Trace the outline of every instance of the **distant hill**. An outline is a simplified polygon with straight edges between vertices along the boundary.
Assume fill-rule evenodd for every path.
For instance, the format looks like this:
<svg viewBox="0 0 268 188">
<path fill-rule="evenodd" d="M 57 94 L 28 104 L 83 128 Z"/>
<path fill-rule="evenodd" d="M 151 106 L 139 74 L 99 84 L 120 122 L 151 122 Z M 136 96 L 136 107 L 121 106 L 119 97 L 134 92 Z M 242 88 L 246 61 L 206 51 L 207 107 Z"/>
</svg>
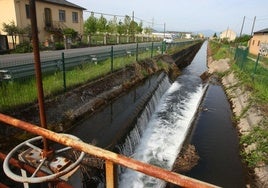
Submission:
<svg viewBox="0 0 268 188">
<path fill-rule="evenodd" d="M 218 37 L 220 33 L 220 32 L 215 31 L 211 30 L 201 30 L 199 31 L 192 32 L 196 34 L 200 33 L 204 34 L 205 37 L 210 37 L 214 35 L 216 33 Z"/>
</svg>

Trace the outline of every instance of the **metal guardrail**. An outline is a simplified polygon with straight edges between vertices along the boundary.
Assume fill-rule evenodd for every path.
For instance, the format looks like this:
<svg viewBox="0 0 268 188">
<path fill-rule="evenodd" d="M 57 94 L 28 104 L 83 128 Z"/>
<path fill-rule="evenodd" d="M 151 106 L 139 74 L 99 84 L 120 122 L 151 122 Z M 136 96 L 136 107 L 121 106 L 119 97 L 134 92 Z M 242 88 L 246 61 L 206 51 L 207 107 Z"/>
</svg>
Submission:
<svg viewBox="0 0 268 188">
<path fill-rule="evenodd" d="M 129 168 L 133 170 L 138 171 L 153 177 L 158 178 L 170 183 L 184 187 L 195 188 L 206 188 L 219 187 L 214 185 L 204 182 L 182 175 L 173 172 L 145 163 L 135 160 L 119 154 L 114 153 L 110 151 L 97 147 L 69 137 L 40 127 L 11 117 L 0 113 L 0 121 L 7 124 L 27 131 L 31 133 L 39 135 L 45 138 L 73 148 L 78 150 L 105 160 L 106 180 L 106 187 L 111 188 L 116 187 L 115 174 L 115 165 L 120 165 Z"/>
<path fill-rule="evenodd" d="M 108 47 L 107 49 L 105 49 L 100 52 L 95 52 L 93 51 L 89 53 L 82 53 L 82 54 L 78 52 L 76 54 L 72 55 L 65 55 L 64 60 L 63 62 L 61 54 L 57 55 L 59 56 L 52 57 L 48 57 L 47 60 L 43 58 L 41 60 L 42 73 L 55 72 L 61 70 L 62 70 L 62 62 L 66 63 L 65 64 L 65 67 L 67 70 L 85 63 L 94 63 L 96 58 L 97 58 L 98 61 L 103 61 L 111 57 L 111 51 Z M 15 79 L 27 77 L 32 76 L 35 74 L 34 69 L 34 64 L 31 59 L 31 61 L 29 62 L 23 62 L 21 63 L 17 62 L 13 63 L 15 62 L 6 63 L 6 64 L 10 64 L 13 66 L 7 66 L 2 68 L 2 70 L 8 71 L 13 79 Z M 135 54 L 137 50 L 136 49 L 136 45 L 129 45 L 128 47 L 124 46 L 123 47 L 117 46 L 119 47 L 114 48 L 113 53 L 114 53 L 114 57 L 121 57 L 128 56 L 128 53 Z M 148 48 L 152 45 L 149 43 L 145 43 L 138 48 L 139 52 L 142 52 L 144 48 Z M 155 48 L 163 45 L 162 44 L 158 42 L 154 44 Z"/>
<path fill-rule="evenodd" d="M 55 56 L 50 56 L 41 58 L 41 63 L 42 73 L 49 73 L 63 70 L 63 61 L 66 71 L 85 63 L 94 63 L 106 60 L 110 58 L 112 52 L 113 58 L 132 56 L 136 55 L 138 58 L 138 54 L 151 50 L 151 51 L 156 50 L 160 52 L 164 50 L 163 49 L 164 43 L 160 42 L 156 42 L 154 43 L 140 43 L 129 45 L 116 46 L 112 46 L 113 50 L 112 51 L 110 46 L 99 51 L 93 50 L 90 52 L 81 52 L 77 51 L 76 53 L 71 54 L 67 54 L 63 56 L 59 54 Z M 4 71 L 8 71 L 11 76 L 10 80 L 11 79 L 17 79 L 32 76 L 35 74 L 33 61 L 32 59 L 28 61 L 23 61 L 17 60 L 14 62 L 10 61 L 10 63 L 4 63 L 6 64 L 10 64 L 9 66 L 5 66 L 0 69 Z M 184 41 L 180 42 L 176 42 L 167 45 L 171 47 L 174 46 L 182 46 L 193 43 L 193 41 Z"/>
</svg>

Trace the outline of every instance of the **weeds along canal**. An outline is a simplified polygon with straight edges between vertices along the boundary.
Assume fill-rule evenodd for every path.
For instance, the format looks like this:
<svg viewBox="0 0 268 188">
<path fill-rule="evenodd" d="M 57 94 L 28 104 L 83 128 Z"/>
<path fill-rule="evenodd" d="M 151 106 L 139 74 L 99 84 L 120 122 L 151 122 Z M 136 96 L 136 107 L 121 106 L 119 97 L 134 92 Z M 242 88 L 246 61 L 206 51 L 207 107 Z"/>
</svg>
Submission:
<svg viewBox="0 0 268 188">
<path fill-rule="evenodd" d="M 239 155 L 238 141 L 236 131 L 232 123 L 232 115 L 230 106 L 220 85 L 206 84 L 200 79 L 200 75 L 207 70 L 206 64 L 207 50 L 207 42 L 205 42 L 195 57 L 190 65 L 183 69 L 182 73 L 172 84 L 166 75 L 162 74 L 152 76 L 139 86 L 130 91 L 125 95 L 116 100 L 111 102 L 107 107 L 101 110 L 95 115 L 80 121 L 71 132 L 86 142 L 108 149 L 157 166 L 171 170 L 174 162 L 183 145 L 186 138 L 189 142 L 195 146 L 199 155 L 200 159 L 197 165 L 190 171 L 185 173 L 186 175 L 221 186 L 228 187 L 245 187 L 245 177 Z M 130 170 L 119 167 L 118 170 L 119 175 L 118 177 L 119 187 L 165 187 L 165 183 L 161 181 Z M 98 177 L 93 177 L 97 184 L 104 185 L 103 174 Z M 202 109 L 208 109 L 198 113 L 200 102 Z"/>
</svg>

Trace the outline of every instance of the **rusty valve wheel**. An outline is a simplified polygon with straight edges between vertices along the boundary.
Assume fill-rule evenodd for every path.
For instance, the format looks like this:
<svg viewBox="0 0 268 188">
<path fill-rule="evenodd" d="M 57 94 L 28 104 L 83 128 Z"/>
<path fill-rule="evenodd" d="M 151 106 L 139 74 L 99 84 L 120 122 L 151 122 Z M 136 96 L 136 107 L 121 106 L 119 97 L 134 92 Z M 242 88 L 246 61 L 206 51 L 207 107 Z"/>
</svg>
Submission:
<svg viewBox="0 0 268 188">
<path fill-rule="evenodd" d="M 21 143 L 11 150 L 6 157 L 3 163 L 3 168 L 6 175 L 13 180 L 18 182 L 27 183 L 38 183 L 52 181 L 65 175 L 73 170 L 79 165 L 83 158 L 85 153 L 81 151 L 79 156 L 75 162 L 72 162 L 63 157 L 60 156 L 61 153 L 68 151 L 72 149 L 71 147 L 64 147 L 60 149 L 54 151 L 54 154 L 51 160 L 45 157 L 40 157 L 42 153 L 42 149 L 32 143 L 37 141 L 41 141 L 43 137 L 38 136 Z M 29 177 L 23 175 L 19 175 L 11 171 L 9 164 L 9 160 L 25 146 L 30 147 L 26 150 L 25 150 L 19 154 L 20 161 L 25 162 L 25 158 L 29 159 L 36 159 L 34 160 L 28 161 L 28 165 L 29 164 L 36 167 L 36 169 L 33 174 Z M 46 176 L 36 177 L 36 175 L 39 170 L 41 170 L 49 174 Z M 80 140 L 76 137 L 68 134 L 63 134 L 73 139 Z M 62 163 L 67 165 L 63 167 Z M 54 171 L 52 170 L 54 166 Z"/>
</svg>

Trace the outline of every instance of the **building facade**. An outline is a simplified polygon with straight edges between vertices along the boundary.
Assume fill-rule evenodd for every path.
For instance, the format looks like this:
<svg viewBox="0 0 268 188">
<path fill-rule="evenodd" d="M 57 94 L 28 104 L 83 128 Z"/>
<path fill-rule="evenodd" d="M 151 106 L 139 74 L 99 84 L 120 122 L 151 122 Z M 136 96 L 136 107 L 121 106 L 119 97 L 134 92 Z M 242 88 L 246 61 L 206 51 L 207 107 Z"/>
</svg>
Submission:
<svg viewBox="0 0 268 188">
<path fill-rule="evenodd" d="M 36 0 L 36 13 L 39 41 L 43 43 L 54 40 L 62 34 L 62 30 L 66 28 L 71 28 L 80 34 L 83 34 L 83 12 L 84 8 L 69 2 L 65 0 Z M 30 25 L 30 13 L 29 0 L 0 0 L 0 33 L 5 34 L 2 27 L 3 23 L 10 24 L 8 23 L 14 22 L 17 27 L 21 28 L 25 28 Z M 21 37 L 17 37 L 17 43 L 21 43 L 23 39 Z M 10 35 L 8 40 L 10 45 L 12 42 Z"/>
<path fill-rule="evenodd" d="M 236 33 L 232 30 L 230 29 L 228 29 L 224 31 L 220 34 L 219 38 L 220 36 L 220 39 L 227 39 L 229 41 L 234 41 L 236 37 Z"/>
<path fill-rule="evenodd" d="M 259 53 L 264 56 L 268 56 L 268 28 L 255 32 L 249 43 L 249 53 L 256 55 Z"/>
</svg>

